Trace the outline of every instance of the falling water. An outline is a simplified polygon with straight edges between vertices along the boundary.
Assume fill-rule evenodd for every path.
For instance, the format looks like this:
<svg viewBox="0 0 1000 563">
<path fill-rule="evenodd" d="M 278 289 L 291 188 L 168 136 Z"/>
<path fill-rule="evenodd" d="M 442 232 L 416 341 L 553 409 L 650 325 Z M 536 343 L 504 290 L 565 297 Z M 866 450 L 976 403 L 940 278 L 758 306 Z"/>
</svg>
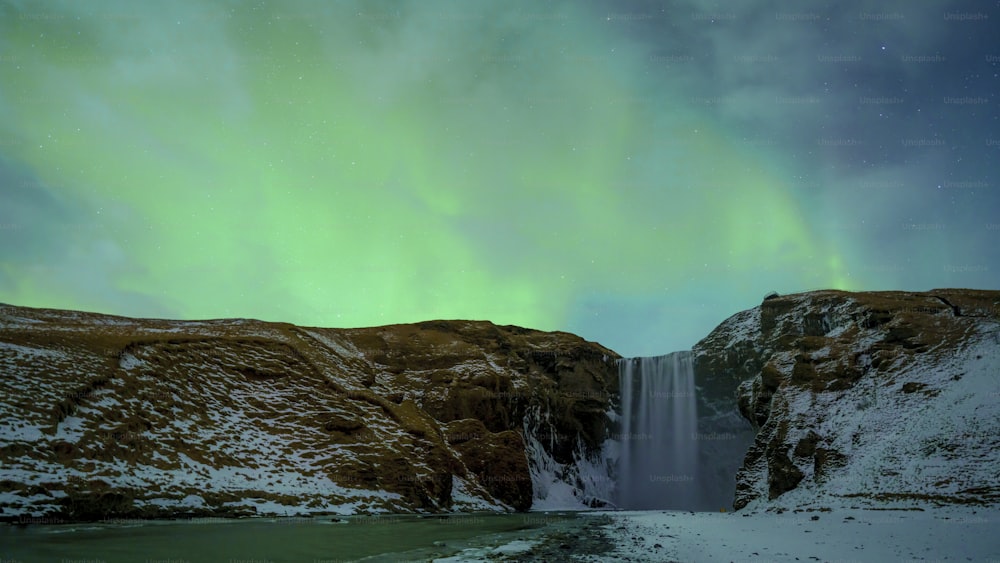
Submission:
<svg viewBox="0 0 1000 563">
<path fill-rule="evenodd" d="M 654 509 L 703 510 L 698 467 L 698 420 L 691 352 L 676 352 L 665 356 L 623 359 L 619 362 L 622 409 L 622 447 L 619 459 L 617 485 L 617 504 L 620 508 L 633 510 Z"/>
</svg>

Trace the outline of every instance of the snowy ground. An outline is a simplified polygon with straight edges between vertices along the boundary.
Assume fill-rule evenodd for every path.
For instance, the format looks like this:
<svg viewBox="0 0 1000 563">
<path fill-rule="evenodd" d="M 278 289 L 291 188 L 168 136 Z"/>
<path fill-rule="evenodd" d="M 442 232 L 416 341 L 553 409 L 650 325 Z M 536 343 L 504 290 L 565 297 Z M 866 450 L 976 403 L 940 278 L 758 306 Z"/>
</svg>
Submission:
<svg viewBox="0 0 1000 563">
<path fill-rule="evenodd" d="M 500 560 L 519 560 L 538 544 L 539 540 L 514 540 L 495 547 L 468 548 L 453 556 L 433 559 L 433 563 L 457 563 L 486 562 Z"/>
<path fill-rule="evenodd" d="M 609 561 L 752 562 L 756 563 L 798 561 L 849 562 L 970 561 L 1000 563 L 1000 507 L 926 507 L 923 511 L 897 510 L 834 509 L 828 512 L 741 513 L 703 513 L 650 511 L 595 513 L 609 515 L 614 522 L 605 528 L 617 545 L 614 551 L 600 556 L 579 555 L 573 558 L 580 561 Z"/>
</svg>

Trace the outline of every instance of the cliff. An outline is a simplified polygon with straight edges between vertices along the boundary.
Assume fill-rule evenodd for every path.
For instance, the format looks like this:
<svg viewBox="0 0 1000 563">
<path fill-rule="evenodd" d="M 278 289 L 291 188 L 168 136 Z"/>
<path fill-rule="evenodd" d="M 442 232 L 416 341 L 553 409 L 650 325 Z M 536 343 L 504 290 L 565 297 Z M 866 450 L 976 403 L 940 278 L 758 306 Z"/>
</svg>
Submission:
<svg viewBox="0 0 1000 563">
<path fill-rule="evenodd" d="M 242 319 L 202 321 L 151 320 L 0 305 L 0 520 L 134 518 L 601 507 L 613 496 L 620 416 L 617 354 L 573 335 L 467 321 L 441 321 L 360 329 L 322 329 Z M 735 508 L 825 507 L 833 504 L 994 503 L 1000 499 L 1000 292 L 949 289 L 922 293 L 821 291 L 767 298 L 759 307 L 733 315 L 693 348 L 698 416 L 699 479 L 712 499 L 735 494 Z"/>
<path fill-rule="evenodd" d="M 593 475 L 592 467 L 605 467 L 602 453 L 611 398 L 617 393 L 616 353 L 572 335 L 468 321 L 439 321 L 361 329 L 323 329 L 241 319 L 202 321 L 142 320 L 86 313 L 0 305 L 0 519 L 49 517 L 70 520 L 223 515 L 441 511 L 466 509 L 525 510 L 552 501 L 599 506 L 611 484 L 608 476 Z"/>
<path fill-rule="evenodd" d="M 735 507 L 820 507 L 836 501 L 862 504 L 931 502 L 936 503 L 995 503 L 1000 501 L 1000 338 L 1000 292 L 944 289 L 921 293 L 820 291 L 768 298 L 756 308 L 733 315 L 694 347 L 696 372 L 723 387 L 735 386 L 739 411 L 755 428 L 757 434 L 737 474 Z"/>
</svg>

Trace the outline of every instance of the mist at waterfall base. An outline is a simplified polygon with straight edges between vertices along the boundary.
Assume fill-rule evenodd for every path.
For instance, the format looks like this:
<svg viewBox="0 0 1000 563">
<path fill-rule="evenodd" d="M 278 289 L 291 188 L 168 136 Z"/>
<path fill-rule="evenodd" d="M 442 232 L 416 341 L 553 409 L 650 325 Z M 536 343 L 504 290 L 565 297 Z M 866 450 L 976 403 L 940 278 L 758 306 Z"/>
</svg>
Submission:
<svg viewBox="0 0 1000 563">
<path fill-rule="evenodd" d="M 735 488 L 734 475 L 720 479 L 717 471 L 707 471 L 708 467 L 701 467 L 705 457 L 700 445 L 697 386 L 695 382 L 691 352 L 676 352 L 663 356 L 622 359 L 619 363 L 621 410 L 621 447 L 617 470 L 617 485 L 615 503 L 620 509 L 633 510 L 667 509 L 672 510 L 714 511 L 732 505 Z"/>
</svg>

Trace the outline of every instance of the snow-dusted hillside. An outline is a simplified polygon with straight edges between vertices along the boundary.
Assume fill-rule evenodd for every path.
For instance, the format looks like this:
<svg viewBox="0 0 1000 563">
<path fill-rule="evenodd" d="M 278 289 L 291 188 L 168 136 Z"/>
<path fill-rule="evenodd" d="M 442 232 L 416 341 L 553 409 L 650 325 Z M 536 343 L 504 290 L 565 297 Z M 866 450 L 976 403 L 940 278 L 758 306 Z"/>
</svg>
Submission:
<svg viewBox="0 0 1000 563">
<path fill-rule="evenodd" d="M 482 322 L 446 321 L 351 330 L 322 329 L 238 319 L 194 322 L 147 320 L 0 305 L 0 519 L 88 519 L 198 515 L 295 514 L 461 510 L 465 509 L 522 510 L 547 502 L 546 489 L 555 487 L 564 493 L 559 500 L 583 506 L 597 495 L 578 483 L 579 468 L 599 465 L 610 398 L 617 386 L 613 352 L 565 333 L 546 333 Z"/>
<path fill-rule="evenodd" d="M 738 401 L 741 413 L 759 429 L 738 476 L 736 506 L 754 508 L 820 507 L 850 503 L 866 506 L 928 502 L 942 504 L 996 504 L 1000 499 L 1000 291 L 938 290 L 924 293 L 885 292 L 855 293 L 824 291 L 770 298 L 757 308 L 734 315 L 694 348 L 702 369 L 724 373 L 741 382 Z"/>
<path fill-rule="evenodd" d="M 298 514 L 601 507 L 614 495 L 618 391 L 617 354 L 572 335 L 498 326 L 487 322 L 441 321 L 363 329 L 322 329 L 248 320 L 182 321 L 145 320 L 0 305 L 0 519 L 38 521 L 192 515 Z M 940 290 L 926 293 L 824 291 L 772 298 L 727 320 L 693 349 L 703 455 L 725 474 L 742 429 L 737 410 L 758 431 L 735 482 L 735 507 L 750 510 L 927 504 L 998 504 L 1000 491 L 1000 292 Z"/>
</svg>

